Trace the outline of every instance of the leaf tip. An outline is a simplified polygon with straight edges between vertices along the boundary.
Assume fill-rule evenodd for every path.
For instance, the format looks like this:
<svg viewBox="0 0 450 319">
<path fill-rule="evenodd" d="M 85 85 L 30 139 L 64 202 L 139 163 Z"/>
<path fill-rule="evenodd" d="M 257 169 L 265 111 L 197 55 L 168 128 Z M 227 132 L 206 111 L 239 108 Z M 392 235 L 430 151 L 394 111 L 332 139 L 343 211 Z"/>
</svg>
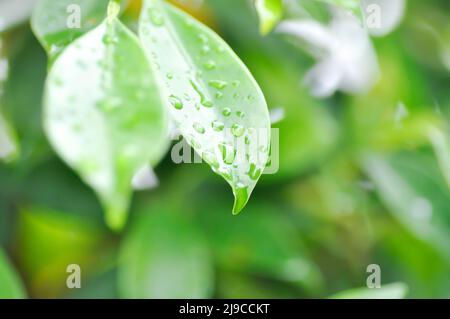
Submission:
<svg viewBox="0 0 450 319">
<path fill-rule="evenodd" d="M 128 210 L 126 206 L 127 205 L 119 205 L 113 204 L 115 205 L 109 205 L 107 209 L 106 210 L 105 217 L 105 221 L 108 227 L 113 231 L 118 233 L 122 231 L 125 227 L 128 215 Z"/>
<path fill-rule="evenodd" d="M 233 191 L 235 199 L 233 209 L 232 211 L 233 215 L 238 215 L 243 209 L 246 205 L 249 199 L 248 191 L 248 187 L 243 187 L 241 188 L 233 188 Z"/>
</svg>

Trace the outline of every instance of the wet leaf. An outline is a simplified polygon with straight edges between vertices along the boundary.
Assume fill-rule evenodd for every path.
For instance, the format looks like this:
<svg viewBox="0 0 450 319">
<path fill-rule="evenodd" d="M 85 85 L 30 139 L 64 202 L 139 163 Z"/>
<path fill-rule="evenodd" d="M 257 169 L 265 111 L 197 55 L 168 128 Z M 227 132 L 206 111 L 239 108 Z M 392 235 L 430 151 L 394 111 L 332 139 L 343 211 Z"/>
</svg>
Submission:
<svg viewBox="0 0 450 319">
<path fill-rule="evenodd" d="M 45 128 L 52 145 L 57 152 L 97 193 L 106 211 L 106 219 L 109 227 L 118 230 L 125 224 L 131 193 L 131 184 L 134 174 L 148 163 L 155 165 L 164 155 L 167 145 L 167 123 L 165 107 L 161 97 L 159 88 L 147 59 L 135 36 L 119 22 L 115 16 L 111 15 L 101 25 L 70 45 L 55 62 L 47 79 L 45 102 Z"/>
<path fill-rule="evenodd" d="M 170 113 L 177 127 L 188 142 L 207 163 L 232 186 L 235 197 L 233 213 L 238 214 L 246 204 L 267 162 L 270 143 L 270 122 L 266 102 L 259 87 L 248 70 L 226 43 L 212 31 L 186 14 L 159 0 L 146 0 L 140 20 L 140 36 L 148 55 L 159 70 L 160 78 L 165 81 L 167 88 L 167 99 L 171 104 Z"/>
<path fill-rule="evenodd" d="M 0 299 L 20 299 L 26 297 L 25 289 L 18 274 L 14 269 L 1 248 L 0 249 Z"/>
<path fill-rule="evenodd" d="M 276 24 L 281 20 L 283 12 L 283 0 L 256 0 L 255 5 L 259 16 L 260 24 L 260 30 L 261 34 L 265 35 L 272 31 Z"/>
</svg>

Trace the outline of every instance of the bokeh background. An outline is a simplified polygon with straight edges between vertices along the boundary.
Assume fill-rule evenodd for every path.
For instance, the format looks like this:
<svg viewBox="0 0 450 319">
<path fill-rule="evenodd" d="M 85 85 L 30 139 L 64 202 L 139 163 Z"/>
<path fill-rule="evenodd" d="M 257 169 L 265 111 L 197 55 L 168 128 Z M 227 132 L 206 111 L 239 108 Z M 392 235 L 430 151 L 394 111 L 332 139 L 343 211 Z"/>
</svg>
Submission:
<svg viewBox="0 0 450 319">
<path fill-rule="evenodd" d="M 239 216 L 231 216 L 232 194 L 225 182 L 204 164 L 175 165 L 168 156 L 155 170 L 161 184 L 156 189 L 135 193 L 128 226 L 119 234 L 109 231 L 104 224 L 102 209 L 93 193 L 52 151 L 42 131 L 41 100 L 47 69 L 46 55 L 26 23 L 1 33 L 3 47 L 8 47 L 9 75 L 4 84 L 0 107 L 14 126 L 21 149 L 20 157 L 10 163 L 0 163 L 0 297 L 63 298 L 161 298 L 169 297 L 232 298 L 325 298 L 338 294 L 354 297 L 366 296 L 367 290 L 351 290 L 366 286 L 368 264 L 379 264 L 385 296 L 416 298 L 450 298 L 450 164 L 448 127 L 450 114 L 450 3 L 446 0 L 408 0 L 402 23 L 389 35 L 372 39 L 381 72 L 380 78 L 370 92 L 350 95 L 339 92 L 326 99 L 314 98 L 300 80 L 315 62 L 301 45 L 286 35 L 275 32 L 265 37 L 259 34 L 257 16 L 250 0 L 207 0 L 203 2 L 173 1 L 218 32 L 232 47 L 249 68 L 262 88 L 270 108 L 283 108 L 285 117 L 273 126 L 280 129 L 280 169 L 276 175 L 263 175 L 244 211 Z M 66 287 L 66 266 L 77 263 L 82 268 L 82 288 L 71 290 Z M 131 26 L 135 25 L 139 2 L 134 0 L 123 18 Z"/>
</svg>

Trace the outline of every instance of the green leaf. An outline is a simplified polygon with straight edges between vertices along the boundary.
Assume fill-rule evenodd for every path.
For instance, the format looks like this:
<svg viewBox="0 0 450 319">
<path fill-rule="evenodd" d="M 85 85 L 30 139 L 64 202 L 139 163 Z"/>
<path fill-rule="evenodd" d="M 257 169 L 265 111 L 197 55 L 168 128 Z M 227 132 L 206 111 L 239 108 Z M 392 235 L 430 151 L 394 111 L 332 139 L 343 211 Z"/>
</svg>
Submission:
<svg viewBox="0 0 450 319">
<path fill-rule="evenodd" d="M 376 186 L 376 190 L 381 200 L 396 218 L 411 232 L 418 238 L 431 244 L 446 258 L 450 261 L 450 238 L 449 234 L 450 224 L 450 218 L 448 213 L 450 209 L 449 201 L 450 195 L 450 190 L 439 170 L 437 163 L 431 155 L 416 153 L 405 153 L 387 157 L 370 156 L 364 162 L 365 170 Z"/>
<path fill-rule="evenodd" d="M 31 295 L 40 298 L 54 298 L 70 291 L 66 285 L 67 274 L 66 269 L 69 264 L 77 264 L 82 268 L 82 278 L 88 277 L 91 273 L 101 270 L 111 262 L 110 257 L 112 240 L 106 236 L 105 228 L 98 222 L 93 222 L 90 218 L 78 216 L 70 212 L 33 207 L 26 207 L 21 209 L 17 223 L 16 238 L 14 244 L 17 248 L 18 263 L 27 280 Z"/>
<path fill-rule="evenodd" d="M 42 94 L 46 75 L 47 61 L 45 53 L 29 29 L 17 32 L 8 40 L 9 70 L 9 75 L 4 86 L 4 94 L 1 107 L 3 108 L 4 114 L 10 125 L 17 135 L 17 142 L 20 143 L 20 153 L 16 161 L 17 167 L 24 168 L 29 168 L 49 154 L 50 150 L 43 131 L 42 122 Z"/>
<path fill-rule="evenodd" d="M 401 299 L 405 298 L 408 292 L 408 287 L 403 283 L 392 283 L 390 284 L 382 285 L 382 288 L 360 288 L 343 291 L 332 296 L 329 298 L 336 299 Z"/>
<path fill-rule="evenodd" d="M 34 9 L 31 20 L 32 28 L 35 34 L 52 59 L 56 56 L 66 47 L 77 38 L 96 27 L 103 21 L 109 0 L 60 0 L 56 1 L 52 0 L 39 0 Z M 80 15 L 80 27 L 75 27 L 78 12 Z"/>
<path fill-rule="evenodd" d="M 22 282 L 17 272 L 15 271 L 1 248 L 0 249 L 0 299 L 19 299 L 26 298 L 26 293 Z"/>
<path fill-rule="evenodd" d="M 207 163 L 231 185 L 235 196 L 234 214 L 239 213 L 246 204 L 267 162 L 270 143 L 270 122 L 266 102 L 259 87 L 248 70 L 231 49 L 218 35 L 186 14 L 159 0 L 146 0 L 140 20 L 140 36 L 150 58 L 159 69 L 160 78 L 165 80 L 167 88 L 167 98 L 172 104 L 170 112 L 177 127 L 188 142 Z"/>
<path fill-rule="evenodd" d="M 260 22 L 260 30 L 261 34 L 265 35 L 272 31 L 276 25 L 281 19 L 283 14 L 283 0 L 256 0 L 255 4 L 258 14 Z"/>
<path fill-rule="evenodd" d="M 167 134 L 167 119 L 165 109 L 153 71 L 136 37 L 112 14 L 98 27 L 76 41 L 67 48 L 55 62 L 48 77 L 46 87 L 44 123 L 47 134 L 55 150 L 97 193 L 106 211 L 106 220 L 111 229 L 120 230 L 125 222 L 131 194 L 131 182 L 134 174 L 148 163 L 155 165 L 165 153 L 168 141 Z"/>
<path fill-rule="evenodd" d="M 213 275 L 212 264 L 205 241 L 191 222 L 181 215 L 176 214 L 167 209 L 162 209 L 158 206 L 153 206 L 152 211 L 144 211 L 135 221 L 123 243 L 120 253 L 120 261 L 118 273 L 119 283 L 119 294 L 124 298 L 207 298 L 212 296 Z"/>
</svg>

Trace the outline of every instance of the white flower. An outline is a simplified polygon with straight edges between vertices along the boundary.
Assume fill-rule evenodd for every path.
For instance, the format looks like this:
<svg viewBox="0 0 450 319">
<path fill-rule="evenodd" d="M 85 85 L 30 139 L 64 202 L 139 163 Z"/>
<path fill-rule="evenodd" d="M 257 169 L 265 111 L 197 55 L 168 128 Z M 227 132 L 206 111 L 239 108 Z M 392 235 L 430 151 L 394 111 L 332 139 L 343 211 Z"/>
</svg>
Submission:
<svg viewBox="0 0 450 319">
<path fill-rule="evenodd" d="M 324 25 L 314 20 L 286 20 L 277 27 L 278 32 L 294 35 L 305 42 L 312 54 L 319 62 L 307 73 L 304 80 L 306 85 L 310 87 L 312 94 L 317 97 L 329 97 L 338 90 L 352 94 L 363 93 L 371 89 L 379 77 L 379 68 L 375 52 L 367 32 L 361 25 L 357 18 L 345 11 L 335 9 L 333 17 L 329 25 Z"/>
</svg>

